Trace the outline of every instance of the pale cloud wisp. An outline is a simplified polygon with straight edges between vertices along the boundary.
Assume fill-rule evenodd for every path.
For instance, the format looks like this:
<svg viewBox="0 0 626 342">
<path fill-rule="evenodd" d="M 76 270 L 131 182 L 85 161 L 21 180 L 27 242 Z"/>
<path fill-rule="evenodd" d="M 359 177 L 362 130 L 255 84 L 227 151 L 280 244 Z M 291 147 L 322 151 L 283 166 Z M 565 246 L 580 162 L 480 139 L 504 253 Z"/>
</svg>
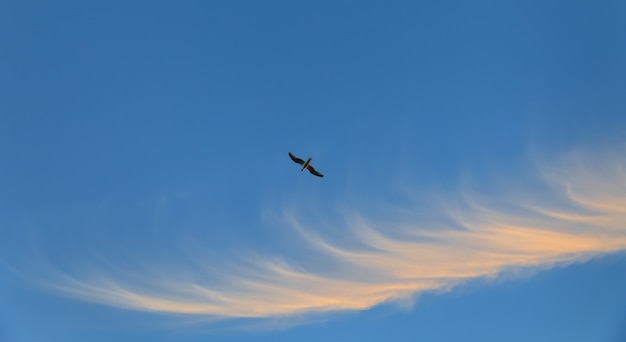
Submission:
<svg viewBox="0 0 626 342">
<path fill-rule="evenodd" d="M 345 219 L 334 224 L 334 229 L 349 232 L 349 239 L 332 237 L 316 228 L 316 221 L 304 220 L 293 212 L 284 213 L 284 222 L 296 231 L 303 248 L 301 255 L 290 255 L 279 258 L 258 256 L 253 259 L 208 266 L 199 261 L 193 266 L 179 263 L 185 277 L 139 269 L 80 276 L 57 272 L 47 281 L 54 290 L 79 299 L 133 310 L 192 315 L 209 318 L 268 318 L 312 313 L 367 309 L 385 302 L 411 303 L 415 295 L 425 291 L 446 290 L 461 282 L 479 277 L 492 277 L 510 268 L 547 267 L 566 262 L 583 261 L 594 255 L 626 249 L 626 164 L 621 153 L 596 158 L 590 153 L 577 152 L 550 166 L 540 162 L 537 174 L 543 185 L 537 190 L 519 190 L 499 193 L 497 197 L 478 193 L 449 196 L 450 200 L 434 207 L 435 215 L 426 220 L 418 216 L 370 218 L 357 212 L 345 212 Z"/>
</svg>

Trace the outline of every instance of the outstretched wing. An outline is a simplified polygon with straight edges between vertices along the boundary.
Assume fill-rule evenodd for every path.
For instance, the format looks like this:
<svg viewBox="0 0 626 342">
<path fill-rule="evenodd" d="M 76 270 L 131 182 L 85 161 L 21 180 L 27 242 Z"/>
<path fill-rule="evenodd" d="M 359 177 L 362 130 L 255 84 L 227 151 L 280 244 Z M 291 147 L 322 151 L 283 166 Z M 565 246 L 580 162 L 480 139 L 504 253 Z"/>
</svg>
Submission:
<svg viewBox="0 0 626 342">
<path fill-rule="evenodd" d="M 310 165 L 308 165 L 307 168 L 311 174 L 312 174 L 319 177 L 323 177 L 323 174 L 322 174 L 317 171 Z"/>
<path fill-rule="evenodd" d="M 300 159 L 295 156 L 290 152 L 289 151 L 289 155 L 292 160 L 297 163 L 303 165 L 304 163 L 305 162 L 301 159 Z"/>
</svg>

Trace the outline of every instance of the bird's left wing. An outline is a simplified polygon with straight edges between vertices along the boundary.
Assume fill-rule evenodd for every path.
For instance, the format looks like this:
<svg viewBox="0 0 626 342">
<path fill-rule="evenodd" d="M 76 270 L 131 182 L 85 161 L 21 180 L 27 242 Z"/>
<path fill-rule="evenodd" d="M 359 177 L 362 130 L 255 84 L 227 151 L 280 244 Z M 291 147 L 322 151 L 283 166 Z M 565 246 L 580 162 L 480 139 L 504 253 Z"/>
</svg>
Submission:
<svg viewBox="0 0 626 342">
<path fill-rule="evenodd" d="M 290 152 L 289 151 L 289 155 L 292 160 L 297 163 L 301 165 L 304 164 L 304 161 L 301 159 L 295 156 Z"/>
</svg>

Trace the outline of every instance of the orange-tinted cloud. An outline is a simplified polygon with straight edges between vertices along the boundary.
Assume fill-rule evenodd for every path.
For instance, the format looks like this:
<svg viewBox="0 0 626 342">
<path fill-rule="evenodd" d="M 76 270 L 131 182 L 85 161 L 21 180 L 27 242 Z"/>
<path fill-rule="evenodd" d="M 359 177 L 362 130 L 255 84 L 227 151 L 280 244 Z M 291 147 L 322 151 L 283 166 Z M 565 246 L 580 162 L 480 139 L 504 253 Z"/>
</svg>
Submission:
<svg viewBox="0 0 626 342">
<path fill-rule="evenodd" d="M 316 229 L 316 221 L 303 220 L 293 213 L 285 214 L 285 222 L 298 232 L 304 247 L 300 255 L 286 256 L 281 259 L 262 257 L 211 267 L 211 281 L 204 277 L 208 267 L 179 265 L 192 277 L 182 278 L 160 275 L 141 269 L 129 270 L 137 279 L 113 273 L 87 277 L 56 273 L 51 282 L 55 290 L 79 299 L 135 310 L 196 315 L 220 318 L 247 317 L 272 317 L 321 312 L 367 309 L 383 302 L 410 302 L 414 295 L 424 291 L 448 289 L 468 279 L 495 275 L 510 268 L 540 266 L 545 267 L 563 262 L 582 261 L 596 254 L 608 253 L 626 248 L 626 159 L 622 153 L 600 157 L 578 152 L 553 165 L 539 164 L 539 174 L 545 185 L 539 190 L 515 191 L 508 193 L 459 196 L 435 209 L 437 219 L 421 220 L 416 216 L 405 218 L 371 217 L 357 212 L 345 213 L 345 221 L 337 223 L 335 229 L 349 232 L 349 238 L 333 238 Z M 298 262 L 314 257 L 321 261 L 316 264 Z"/>
</svg>

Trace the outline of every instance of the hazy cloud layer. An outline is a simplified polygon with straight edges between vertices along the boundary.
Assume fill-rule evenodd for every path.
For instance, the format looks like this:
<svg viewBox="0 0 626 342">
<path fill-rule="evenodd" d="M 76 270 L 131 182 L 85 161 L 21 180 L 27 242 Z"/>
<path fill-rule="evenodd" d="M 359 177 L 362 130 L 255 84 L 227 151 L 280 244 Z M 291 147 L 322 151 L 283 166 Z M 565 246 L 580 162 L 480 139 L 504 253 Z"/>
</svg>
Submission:
<svg viewBox="0 0 626 342">
<path fill-rule="evenodd" d="M 312 221 L 292 212 L 285 213 L 283 221 L 297 232 L 300 253 L 280 257 L 260 256 L 207 265 L 198 259 L 193 265 L 183 262 L 169 261 L 169 268 L 120 267 L 115 271 L 97 271 L 93 269 L 83 275 L 54 272 L 49 282 L 54 290 L 79 299 L 133 310 L 196 315 L 209 318 L 252 317 L 261 318 L 343 310 L 361 310 L 386 302 L 411 303 L 415 295 L 427 290 L 445 290 L 468 279 L 494 276 L 510 268 L 548 266 L 565 262 L 582 261 L 596 254 L 612 252 L 626 248 L 626 164 L 624 149 L 600 156 L 588 152 L 579 151 L 552 163 L 539 162 L 535 179 L 509 179 L 498 194 L 459 189 L 459 194 L 449 194 L 425 216 L 407 214 L 407 208 L 400 208 L 404 214 L 377 214 L 375 218 L 360 212 L 344 212 L 344 219 L 331 225 L 344 234 L 330 234 Z"/>
</svg>

